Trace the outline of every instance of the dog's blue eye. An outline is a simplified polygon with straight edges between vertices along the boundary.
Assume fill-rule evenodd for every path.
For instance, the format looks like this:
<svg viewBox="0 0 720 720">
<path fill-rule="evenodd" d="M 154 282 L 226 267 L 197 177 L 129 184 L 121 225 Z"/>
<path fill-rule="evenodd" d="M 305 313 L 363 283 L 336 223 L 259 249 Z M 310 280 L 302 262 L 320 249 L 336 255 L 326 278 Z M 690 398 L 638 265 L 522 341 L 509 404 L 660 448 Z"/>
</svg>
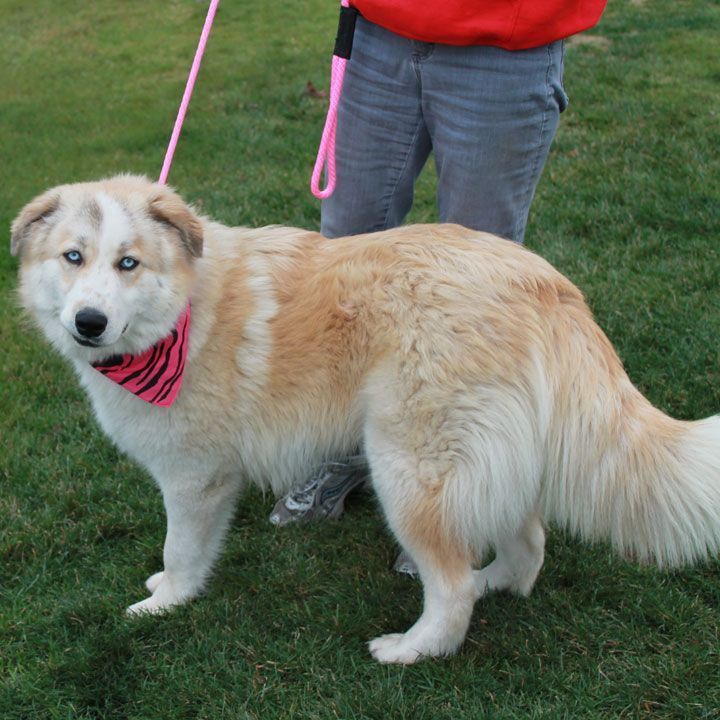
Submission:
<svg viewBox="0 0 720 720">
<path fill-rule="evenodd" d="M 64 258 L 70 263 L 76 265 L 80 265 L 82 262 L 82 256 L 79 251 L 72 250 L 64 253 Z"/>
<path fill-rule="evenodd" d="M 139 265 L 139 261 L 133 258 L 129 257 L 123 257 L 120 261 L 118 265 L 121 270 L 129 271 L 135 269 Z"/>
</svg>

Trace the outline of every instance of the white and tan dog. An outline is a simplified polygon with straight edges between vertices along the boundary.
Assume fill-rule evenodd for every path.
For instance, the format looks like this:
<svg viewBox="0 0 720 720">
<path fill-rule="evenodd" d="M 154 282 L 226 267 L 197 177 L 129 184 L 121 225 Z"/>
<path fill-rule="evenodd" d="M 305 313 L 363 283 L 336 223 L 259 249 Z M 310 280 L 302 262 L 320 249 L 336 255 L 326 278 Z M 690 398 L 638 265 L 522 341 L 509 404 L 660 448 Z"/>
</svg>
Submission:
<svg viewBox="0 0 720 720">
<path fill-rule="evenodd" d="M 372 482 L 392 532 L 417 563 L 426 594 L 423 615 L 406 633 L 382 636 L 369 643 L 373 656 L 382 662 L 406 662 L 457 651 L 467 631 L 474 602 L 490 589 L 529 594 L 543 562 L 543 522 L 554 521 L 587 538 L 609 538 L 620 552 L 670 565 L 692 562 L 717 552 L 720 544 L 720 417 L 694 422 L 675 421 L 651 406 L 632 384 L 575 286 L 539 257 L 515 244 L 456 226 L 413 226 L 365 236 L 332 240 L 304 230 L 274 227 L 255 230 L 228 228 L 199 217 L 173 191 L 138 177 L 123 176 L 95 183 L 62 186 L 44 193 L 25 208 L 12 225 L 12 251 L 20 254 L 20 297 L 52 344 L 71 361 L 106 433 L 153 475 L 162 491 L 168 516 L 163 570 L 147 579 L 151 596 L 129 608 L 130 613 L 159 611 L 197 596 L 208 577 L 245 479 L 282 493 L 324 459 L 340 457 L 362 443 L 371 468 Z M 182 390 L 169 408 L 155 407 L 104 376 L 90 364 L 121 354 L 140 354 L 171 333 L 189 299 L 193 308 Z M 473 569 L 490 548 L 497 556 L 486 568 Z"/>
</svg>

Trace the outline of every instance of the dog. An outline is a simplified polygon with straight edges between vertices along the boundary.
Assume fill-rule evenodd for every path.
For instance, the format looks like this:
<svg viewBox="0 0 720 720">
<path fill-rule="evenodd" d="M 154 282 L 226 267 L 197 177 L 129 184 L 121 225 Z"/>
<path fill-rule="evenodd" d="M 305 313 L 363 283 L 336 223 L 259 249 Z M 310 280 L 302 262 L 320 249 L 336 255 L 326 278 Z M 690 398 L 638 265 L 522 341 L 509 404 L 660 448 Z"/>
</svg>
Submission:
<svg viewBox="0 0 720 720">
<path fill-rule="evenodd" d="M 249 480 L 279 495 L 307 476 L 319 463 L 363 447 L 387 526 L 417 565 L 424 589 L 423 614 L 407 632 L 382 636 L 369 642 L 370 653 L 382 663 L 406 663 L 456 652 L 466 635 L 475 601 L 491 590 L 529 594 L 544 560 L 544 523 L 554 522 L 587 539 L 609 539 L 620 553 L 667 567 L 696 562 L 716 553 L 720 544 L 720 416 L 692 422 L 675 421 L 652 406 L 630 382 L 612 346 L 594 320 L 579 289 L 538 255 L 504 239 L 452 225 L 408 226 L 367 235 L 330 240 L 310 231 L 277 226 L 255 229 L 229 228 L 200 216 L 171 189 L 129 174 L 93 183 L 60 186 L 39 196 L 23 209 L 11 227 L 11 251 L 20 258 L 19 299 L 52 345 L 71 362 L 106 435 L 152 474 L 162 493 L 168 518 L 163 570 L 147 578 L 148 597 L 128 608 L 129 613 L 156 613 L 190 600 L 203 589 L 220 548 L 239 490 Z M 486 567 L 479 567 L 488 550 L 496 555 Z"/>
</svg>

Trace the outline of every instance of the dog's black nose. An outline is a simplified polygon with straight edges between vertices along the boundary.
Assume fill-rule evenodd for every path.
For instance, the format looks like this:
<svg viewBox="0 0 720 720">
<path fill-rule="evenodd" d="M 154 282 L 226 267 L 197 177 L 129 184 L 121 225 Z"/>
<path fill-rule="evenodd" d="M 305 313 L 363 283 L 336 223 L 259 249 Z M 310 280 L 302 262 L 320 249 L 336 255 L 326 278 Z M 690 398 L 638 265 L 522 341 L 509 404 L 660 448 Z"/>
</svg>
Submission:
<svg viewBox="0 0 720 720">
<path fill-rule="evenodd" d="M 78 331 L 83 337 L 92 338 L 96 338 L 103 334 L 108 322 L 107 317 L 101 312 L 92 308 L 83 308 L 75 315 L 75 324 Z"/>
</svg>

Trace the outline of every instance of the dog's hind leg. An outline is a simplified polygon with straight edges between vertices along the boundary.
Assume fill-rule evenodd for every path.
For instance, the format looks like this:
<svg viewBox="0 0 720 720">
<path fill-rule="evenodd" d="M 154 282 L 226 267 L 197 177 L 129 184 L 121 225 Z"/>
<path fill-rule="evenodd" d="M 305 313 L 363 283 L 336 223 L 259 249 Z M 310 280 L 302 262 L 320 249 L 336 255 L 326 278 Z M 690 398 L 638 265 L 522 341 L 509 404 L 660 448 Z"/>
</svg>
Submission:
<svg viewBox="0 0 720 720">
<path fill-rule="evenodd" d="M 164 570 L 151 576 L 145 584 L 153 595 L 129 607 L 127 612 L 131 614 L 160 612 L 172 606 L 184 603 L 200 592 L 211 570 L 234 510 L 234 503 L 239 484 L 235 479 L 221 474 L 206 481 L 201 481 L 196 476 L 175 477 L 170 481 L 161 483 L 167 516 L 167 531 L 163 554 Z"/>
<path fill-rule="evenodd" d="M 507 590 L 525 596 L 529 594 L 543 564 L 545 536 L 539 516 L 533 512 L 527 519 L 517 535 L 497 544 L 495 559 L 486 567 L 473 573 L 478 594 L 480 598 L 488 592 L 496 590 Z"/>
<path fill-rule="evenodd" d="M 391 528 L 404 548 L 409 551 L 417 565 L 424 589 L 424 608 L 421 617 L 406 633 L 385 635 L 369 642 L 369 649 L 375 659 L 384 663 L 413 663 L 423 657 L 453 654 L 459 647 L 467 631 L 477 593 L 471 565 L 471 552 L 455 537 L 453 529 L 448 526 L 442 512 L 441 481 L 430 484 L 420 483 L 408 466 L 404 469 L 397 455 L 387 464 L 370 454 L 373 482 Z"/>
</svg>

